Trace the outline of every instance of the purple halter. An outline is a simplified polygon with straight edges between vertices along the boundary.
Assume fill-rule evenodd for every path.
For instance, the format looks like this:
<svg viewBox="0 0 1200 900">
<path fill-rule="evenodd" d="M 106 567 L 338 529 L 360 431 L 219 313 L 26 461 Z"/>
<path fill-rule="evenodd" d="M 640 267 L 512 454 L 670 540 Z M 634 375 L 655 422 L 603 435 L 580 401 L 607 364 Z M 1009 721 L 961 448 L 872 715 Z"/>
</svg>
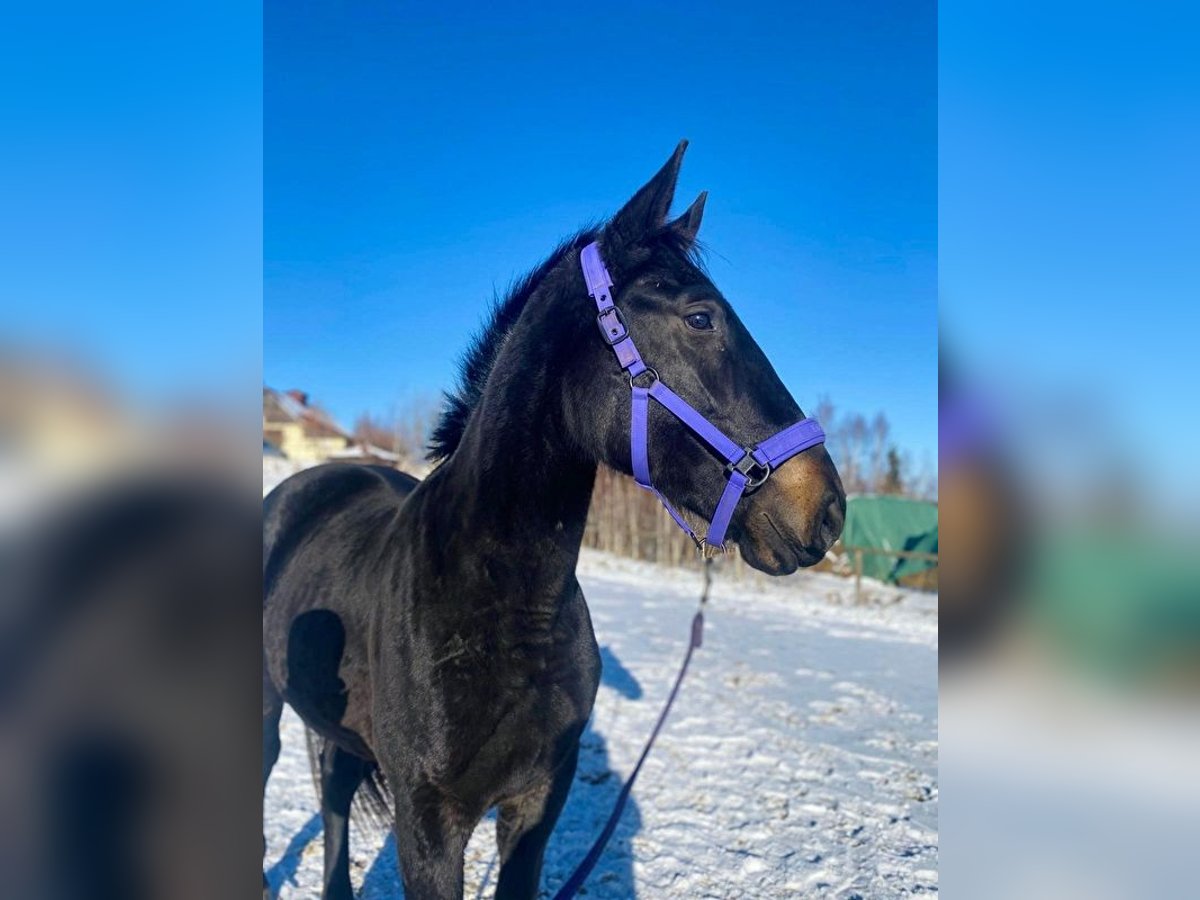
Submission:
<svg viewBox="0 0 1200 900">
<path fill-rule="evenodd" d="M 805 418 L 763 441 L 752 449 L 738 445 L 664 384 L 655 370 L 645 364 L 636 348 L 611 294 L 612 280 L 601 256 L 598 244 L 593 242 L 581 250 L 580 259 L 587 288 L 598 308 L 597 320 L 601 334 L 614 352 L 620 365 L 628 373 L 632 394 L 631 437 L 632 468 L 636 483 L 656 496 L 675 521 L 692 539 L 701 550 L 706 546 L 723 549 L 726 532 L 736 505 L 745 492 L 754 490 L 767 480 L 774 468 L 806 449 L 824 442 L 826 434 L 815 419 Z M 698 538 L 682 517 L 652 484 L 648 456 L 648 410 L 651 397 L 658 402 L 726 460 L 727 484 L 718 503 L 705 539 Z M 651 379 L 649 386 L 641 387 L 635 381 L 647 372 Z"/>
</svg>

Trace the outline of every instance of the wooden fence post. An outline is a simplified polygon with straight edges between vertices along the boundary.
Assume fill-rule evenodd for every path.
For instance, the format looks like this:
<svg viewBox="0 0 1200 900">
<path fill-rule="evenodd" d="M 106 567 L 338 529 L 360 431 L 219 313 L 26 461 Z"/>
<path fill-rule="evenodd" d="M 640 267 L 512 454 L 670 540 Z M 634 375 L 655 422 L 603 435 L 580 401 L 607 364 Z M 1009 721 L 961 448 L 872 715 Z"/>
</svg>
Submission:
<svg viewBox="0 0 1200 900">
<path fill-rule="evenodd" d="M 863 571 L 863 552 L 861 548 L 855 548 L 855 605 L 861 605 L 861 582 Z"/>
</svg>

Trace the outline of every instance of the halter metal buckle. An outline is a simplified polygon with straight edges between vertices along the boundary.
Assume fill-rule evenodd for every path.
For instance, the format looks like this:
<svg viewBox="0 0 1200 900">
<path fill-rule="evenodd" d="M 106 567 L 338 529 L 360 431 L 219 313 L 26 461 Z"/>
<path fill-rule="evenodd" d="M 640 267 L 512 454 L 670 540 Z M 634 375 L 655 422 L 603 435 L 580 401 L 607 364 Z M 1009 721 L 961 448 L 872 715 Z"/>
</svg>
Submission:
<svg viewBox="0 0 1200 900">
<path fill-rule="evenodd" d="M 771 465 L 757 462 L 750 450 L 745 450 L 744 455 L 737 461 L 726 466 L 726 473 L 736 471 L 746 477 L 745 491 L 748 493 L 760 487 L 769 477 L 772 471 Z M 757 477 L 751 474 L 758 470 L 762 474 Z"/>
<path fill-rule="evenodd" d="M 602 335 L 610 347 L 620 342 L 628 336 L 628 330 L 620 311 L 616 306 L 612 306 L 597 314 L 597 324 Z"/>
</svg>

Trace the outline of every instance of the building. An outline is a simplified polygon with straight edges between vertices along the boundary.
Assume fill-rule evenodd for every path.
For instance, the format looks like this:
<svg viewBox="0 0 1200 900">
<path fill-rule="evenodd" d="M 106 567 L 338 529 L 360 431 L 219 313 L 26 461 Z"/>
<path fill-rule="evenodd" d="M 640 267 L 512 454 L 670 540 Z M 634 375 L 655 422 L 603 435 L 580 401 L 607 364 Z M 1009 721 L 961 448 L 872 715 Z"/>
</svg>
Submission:
<svg viewBox="0 0 1200 900">
<path fill-rule="evenodd" d="M 355 442 L 327 413 L 309 404 L 308 394 L 297 390 L 281 392 L 264 386 L 263 391 L 263 441 L 284 454 L 288 459 L 298 463 L 313 464 L 344 456 Z"/>
</svg>

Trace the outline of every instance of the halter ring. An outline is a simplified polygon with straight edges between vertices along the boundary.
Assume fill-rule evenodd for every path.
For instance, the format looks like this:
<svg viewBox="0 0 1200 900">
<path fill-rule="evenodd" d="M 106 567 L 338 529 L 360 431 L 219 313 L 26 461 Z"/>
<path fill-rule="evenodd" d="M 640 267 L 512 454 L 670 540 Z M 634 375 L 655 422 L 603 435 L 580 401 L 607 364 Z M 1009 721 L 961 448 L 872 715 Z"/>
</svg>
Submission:
<svg viewBox="0 0 1200 900">
<path fill-rule="evenodd" d="M 630 387 L 633 388 L 635 379 L 640 377 L 648 373 L 652 376 L 650 384 L 646 387 L 651 387 L 656 382 L 660 380 L 660 377 L 656 369 L 650 366 L 646 366 L 643 370 L 636 375 L 628 375 Z"/>
</svg>

